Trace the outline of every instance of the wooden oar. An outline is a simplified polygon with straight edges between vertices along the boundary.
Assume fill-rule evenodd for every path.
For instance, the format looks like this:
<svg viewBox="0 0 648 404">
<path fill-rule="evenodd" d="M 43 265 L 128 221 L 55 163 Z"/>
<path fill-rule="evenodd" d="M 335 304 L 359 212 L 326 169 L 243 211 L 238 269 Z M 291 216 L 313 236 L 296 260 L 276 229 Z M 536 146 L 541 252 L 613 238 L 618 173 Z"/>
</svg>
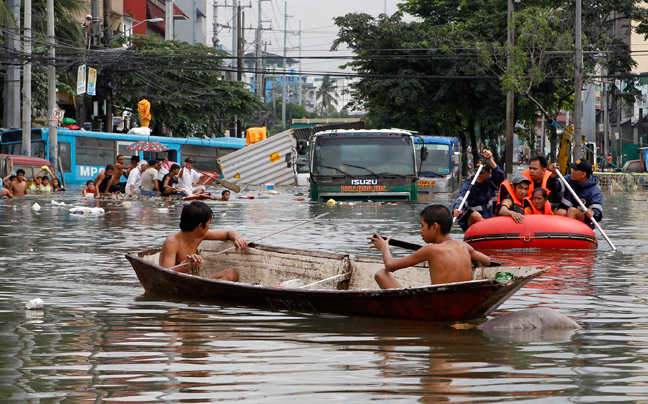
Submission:
<svg viewBox="0 0 648 404">
<path fill-rule="evenodd" d="M 221 185 L 226 188 L 237 193 L 241 192 L 240 191 L 240 186 L 234 183 L 216 177 L 210 174 L 198 171 L 201 174 L 209 177 L 213 179 Z"/>
<path fill-rule="evenodd" d="M 389 245 L 415 251 L 423 247 L 423 246 L 405 241 L 394 239 L 393 238 L 389 240 Z M 502 266 L 502 263 L 496 262 L 491 260 L 489 267 L 490 266 L 494 267 L 498 266 Z M 385 237 L 380 236 L 385 239 L 387 238 Z"/>
<path fill-rule="evenodd" d="M 579 206 L 587 212 L 587 208 L 573 189 L 567 182 L 563 175 L 559 170 L 555 170 L 555 171 L 563 182 L 566 187 L 570 192 L 576 201 L 578 202 Z M 599 224 L 592 216 L 590 219 L 595 226 L 604 237 L 613 250 L 613 251 L 617 251 L 617 249 L 608 237 Z"/>
<path fill-rule="evenodd" d="M 294 228 L 321 218 L 329 214 L 330 212 L 325 213 L 310 219 L 299 223 L 294 225 L 261 237 L 249 242 L 248 245 L 250 245 L 268 237 L 281 233 Z M 182 263 L 177 265 L 166 268 L 167 269 L 174 270 L 181 267 L 189 265 L 193 265 L 195 263 Z M 212 255 L 218 255 L 235 249 L 237 247 L 234 246 L 218 252 Z"/>
<path fill-rule="evenodd" d="M 472 181 L 471 182 L 466 193 L 463 198 L 461 203 L 457 210 L 462 210 L 462 209 L 464 205 L 467 201 L 472 189 L 472 188 L 481 172 L 484 166 L 483 164 L 480 164 L 478 169 L 474 176 Z M 458 217 L 454 215 L 453 220 L 453 224 L 457 221 Z"/>
</svg>

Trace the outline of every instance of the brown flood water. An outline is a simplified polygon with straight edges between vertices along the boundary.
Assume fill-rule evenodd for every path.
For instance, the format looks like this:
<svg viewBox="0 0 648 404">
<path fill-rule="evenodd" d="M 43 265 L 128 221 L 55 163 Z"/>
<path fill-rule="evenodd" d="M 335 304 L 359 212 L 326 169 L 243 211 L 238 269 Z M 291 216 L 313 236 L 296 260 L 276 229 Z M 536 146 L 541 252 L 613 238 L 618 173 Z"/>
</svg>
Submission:
<svg viewBox="0 0 648 404">
<path fill-rule="evenodd" d="M 167 234 L 177 230 L 180 202 L 134 201 L 128 208 L 113 200 L 98 203 L 107 211 L 103 216 L 72 215 L 66 207 L 53 206 L 50 200 L 94 207 L 93 201 L 81 201 L 78 192 L 0 201 L 0 403 L 158 402 L 163 403 L 239 401 L 258 403 L 313 402 L 481 402 L 571 402 L 648 401 L 648 264 L 646 194 L 605 194 L 605 217 L 601 224 L 621 252 L 612 253 L 601 236 L 597 252 L 495 252 L 496 260 L 551 265 L 552 271 L 527 285 L 492 315 L 535 307 L 553 308 L 577 321 L 583 329 L 568 333 L 535 332 L 511 335 L 488 335 L 474 328 L 454 329 L 451 325 L 263 310 L 248 307 L 146 297 L 123 253 L 159 245 Z M 291 189 L 282 189 L 277 197 L 254 191 L 255 200 L 233 198 L 229 203 L 209 202 L 215 212 L 214 228 L 236 228 L 250 241 L 324 212 L 332 212 L 324 219 L 263 240 L 264 244 L 367 255 L 377 255 L 367 249 L 365 239 L 373 230 L 418 243 L 418 212 L 426 205 L 388 205 L 365 203 L 330 206 L 298 201 Z M 25 302 L 38 296 L 46 302 L 42 311 L 25 311 Z M 43 207 L 39 212 L 30 208 L 36 201 Z M 442 196 L 435 201 L 448 204 L 452 200 Z M 454 238 L 463 236 L 455 228 Z"/>
</svg>

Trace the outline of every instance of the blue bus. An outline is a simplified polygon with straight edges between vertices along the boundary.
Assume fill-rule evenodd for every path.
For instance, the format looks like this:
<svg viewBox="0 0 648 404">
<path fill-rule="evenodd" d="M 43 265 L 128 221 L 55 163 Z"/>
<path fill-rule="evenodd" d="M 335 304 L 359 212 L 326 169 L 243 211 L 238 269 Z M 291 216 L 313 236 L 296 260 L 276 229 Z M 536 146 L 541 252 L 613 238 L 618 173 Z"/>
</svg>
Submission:
<svg viewBox="0 0 648 404">
<path fill-rule="evenodd" d="M 460 184 L 461 160 L 461 155 L 459 147 L 459 140 L 454 137 L 428 136 L 421 135 L 414 138 L 416 151 L 421 150 L 424 144 L 428 154 L 428 158 L 422 162 L 419 174 L 418 187 L 418 193 L 452 193 L 456 191 Z"/>
<path fill-rule="evenodd" d="M 117 155 L 125 155 L 127 164 L 130 156 L 137 155 L 143 159 L 161 159 L 166 157 L 171 161 L 181 162 L 190 157 L 196 160 L 195 169 L 202 171 L 221 173 L 217 159 L 245 146 L 245 139 L 224 137 L 218 138 L 176 138 L 127 134 L 72 130 L 65 128 L 59 128 L 58 133 L 59 154 L 66 184 L 82 184 L 92 179 L 108 164 L 114 164 Z M 31 129 L 31 148 L 32 156 L 49 160 L 49 129 Z M 22 129 L 3 132 L 0 136 L 0 153 L 13 154 L 20 154 L 22 145 Z M 159 152 L 147 152 L 130 150 L 128 146 L 139 141 L 149 141 L 158 142 L 168 147 L 169 151 Z"/>
</svg>

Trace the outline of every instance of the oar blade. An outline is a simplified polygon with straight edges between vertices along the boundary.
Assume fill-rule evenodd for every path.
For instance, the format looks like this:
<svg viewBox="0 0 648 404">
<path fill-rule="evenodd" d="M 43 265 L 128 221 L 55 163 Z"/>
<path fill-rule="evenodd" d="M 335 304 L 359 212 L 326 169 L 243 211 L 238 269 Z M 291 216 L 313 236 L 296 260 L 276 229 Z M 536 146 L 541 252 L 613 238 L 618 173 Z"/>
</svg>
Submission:
<svg viewBox="0 0 648 404">
<path fill-rule="evenodd" d="M 240 186 L 237 185 L 237 184 L 227 181 L 223 179 L 216 179 L 217 182 L 224 187 L 236 193 L 239 193 L 240 191 Z"/>
</svg>

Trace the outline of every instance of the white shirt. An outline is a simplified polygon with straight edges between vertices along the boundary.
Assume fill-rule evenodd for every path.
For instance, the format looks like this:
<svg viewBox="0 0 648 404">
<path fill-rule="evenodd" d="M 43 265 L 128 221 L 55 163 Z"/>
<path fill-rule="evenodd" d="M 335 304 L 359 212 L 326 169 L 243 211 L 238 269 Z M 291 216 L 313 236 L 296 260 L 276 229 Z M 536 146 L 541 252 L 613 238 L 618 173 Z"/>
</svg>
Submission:
<svg viewBox="0 0 648 404">
<path fill-rule="evenodd" d="M 142 174 L 139 168 L 134 170 L 129 174 L 125 192 L 127 195 L 131 195 L 131 186 L 134 186 L 134 194 L 140 194 L 140 190 L 142 178 Z"/>
<path fill-rule="evenodd" d="M 180 173 L 183 176 L 178 175 L 178 188 L 182 190 L 191 191 L 193 188 L 193 183 L 198 181 L 202 175 L 195 170 L 185 167 L 181 169 Z"/>
</svg>

